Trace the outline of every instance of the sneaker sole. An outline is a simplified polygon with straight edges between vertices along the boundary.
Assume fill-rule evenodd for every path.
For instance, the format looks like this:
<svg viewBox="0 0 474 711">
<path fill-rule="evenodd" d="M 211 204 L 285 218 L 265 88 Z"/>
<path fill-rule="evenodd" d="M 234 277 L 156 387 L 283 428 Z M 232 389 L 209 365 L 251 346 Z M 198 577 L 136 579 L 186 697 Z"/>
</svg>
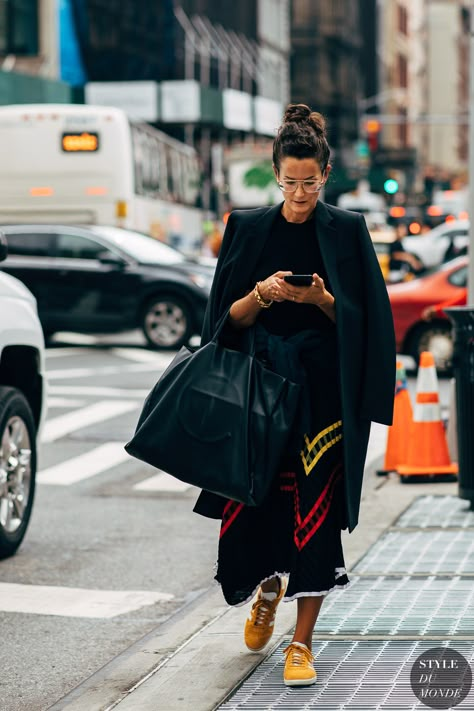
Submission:
<svg viewBox="0 0 474 711">
<path fill-rule="evenodd" d="M 310 679 L 304 679 L 288 680 L 284 679 L 284 684 L 287 686 L 307 686 L 311 685 L 315 683 L 317 679 L 317 674 L 314 678 Z"/>
<path fill-rule="evenodd" d="M 252 652 L 259 652 L 263 650 L 268 644 L 268 642 L 262 646 L 258 648 L 253 648 L 249 646 L 246 643 L 245 645 L 248 650 Z"/>
</svg>

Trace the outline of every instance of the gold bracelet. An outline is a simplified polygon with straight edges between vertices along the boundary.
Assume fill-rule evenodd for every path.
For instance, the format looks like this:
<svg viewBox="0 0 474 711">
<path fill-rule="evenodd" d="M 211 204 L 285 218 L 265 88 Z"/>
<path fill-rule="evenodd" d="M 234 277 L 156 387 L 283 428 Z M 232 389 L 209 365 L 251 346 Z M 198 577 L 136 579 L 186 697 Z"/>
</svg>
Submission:
<svg viewBox="0 0 474 711">
<path fill-rule="evenodd" d="M 268 308 L 272 305 L 273 301 L 274 300 L 266 301 L 264 300 L 259 291 L 259 286 L 261 282 L 257 282 L 254 288 L 254 292 L 253 292 L 258 304 L 261 308 Z"/>
</svg>

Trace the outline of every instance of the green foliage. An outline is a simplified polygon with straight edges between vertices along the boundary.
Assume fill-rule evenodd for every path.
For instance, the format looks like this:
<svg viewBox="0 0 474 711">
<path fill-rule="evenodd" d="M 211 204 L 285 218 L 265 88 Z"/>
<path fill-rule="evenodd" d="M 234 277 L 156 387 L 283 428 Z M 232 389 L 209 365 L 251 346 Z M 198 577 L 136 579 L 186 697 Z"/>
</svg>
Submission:
<svg viewBox="0 0 474 711">
<path fill-rule="evenodd" d="M 271 160 L 263 160 L 252 165 L 252 167 L 247 170 L 243 177 L 244 183 L 246 187 L 255 187 L 261 189 L 265 189 L 274 182 L 275 178 Z"/>
</svg>

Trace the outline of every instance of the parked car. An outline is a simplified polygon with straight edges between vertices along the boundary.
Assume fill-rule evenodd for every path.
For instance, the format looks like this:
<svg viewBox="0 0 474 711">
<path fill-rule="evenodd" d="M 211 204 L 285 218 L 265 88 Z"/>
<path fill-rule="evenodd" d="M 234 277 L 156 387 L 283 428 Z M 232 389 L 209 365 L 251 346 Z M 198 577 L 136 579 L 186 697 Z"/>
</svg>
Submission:
<svg viewBox="0 0 474 711">
<path fill-rule="evenodd" d="M 455 257 L 466 253 L 469 245 L 469 220 L 454 220 L 439 225 L 430 231 L 418 236 L 408 236 L 402 239 L 402 243 L 405 250 L 419 258 L 426 268 L 430 268 L 435 267 Z"/>
<path fill-rule="evenodd" d="M 177 349 L 200 331 L 214 273 L 214 267 L 187 259 L 178 251 L 144 234 L 115 227 L 98 226 L 44 225 L 10 225 L 4 227 L 9 247 L 9 255 L 2 269 L 25 283 L 37 299 L 39 315 L 46 337 L 58 331 L 69 331 L 85 333 L 113 333 L 138 328 L 142 330 L 150 347 L 162 349 Z"/>
<path fill-rule="evenodd" d="M 5 558 L 14 554 L 25 536 L 33 506 L 37 463 L 37 442 L 45 412 L 44 371 L 44 338 L 33 295 L 20 281 L 5 273 L 0 272 L 0 558 Z M 0 236 L 0 262 L 6 258 L 7 250 L 5 237 Z"/>
<path fill-rule="evenodd" d="M 426 307 L 456 298 L 467 285 L 468 271 L 468 256 L 462 256 L 449 262 L 428 274 L 408 282 L 387 286 L 393 313 L 397 348 L 397 353 L 411 355 L 418 364 L 421 351 L 430 350 L 433 354 L 439 372 L 449 372 L 453 349 L 451 324 L 447 317 L 438 317 L 429 321 L 423 320 L 422 313 Z"/>
</svg>

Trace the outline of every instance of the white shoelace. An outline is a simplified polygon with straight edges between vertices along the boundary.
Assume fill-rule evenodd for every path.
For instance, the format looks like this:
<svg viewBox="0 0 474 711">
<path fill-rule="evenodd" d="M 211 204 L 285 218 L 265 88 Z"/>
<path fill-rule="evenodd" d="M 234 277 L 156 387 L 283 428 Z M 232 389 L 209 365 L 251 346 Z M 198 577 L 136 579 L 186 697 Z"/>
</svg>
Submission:
<svg viewBox="0 0 474 711">
<path fill-rule="evenodd" d="M 260 598 L 254 603 L 253 610 L 255 613 L 255 625 L 262 625 L 271 623 L 274 617 L 274 612 L 268 601 L 264 599 Z"/>
<path fill-rule="evenodd" d="M 287 649 L 289 650 L 289 654 L 291 654 L 291 664 L 295 666 L 305 666 L 308 662 L 312 663 L 313 659 L 312 653 L 310 651 L 305 645 L 303 646 L 298 643 L 292 643 Z"/>
</svg>

